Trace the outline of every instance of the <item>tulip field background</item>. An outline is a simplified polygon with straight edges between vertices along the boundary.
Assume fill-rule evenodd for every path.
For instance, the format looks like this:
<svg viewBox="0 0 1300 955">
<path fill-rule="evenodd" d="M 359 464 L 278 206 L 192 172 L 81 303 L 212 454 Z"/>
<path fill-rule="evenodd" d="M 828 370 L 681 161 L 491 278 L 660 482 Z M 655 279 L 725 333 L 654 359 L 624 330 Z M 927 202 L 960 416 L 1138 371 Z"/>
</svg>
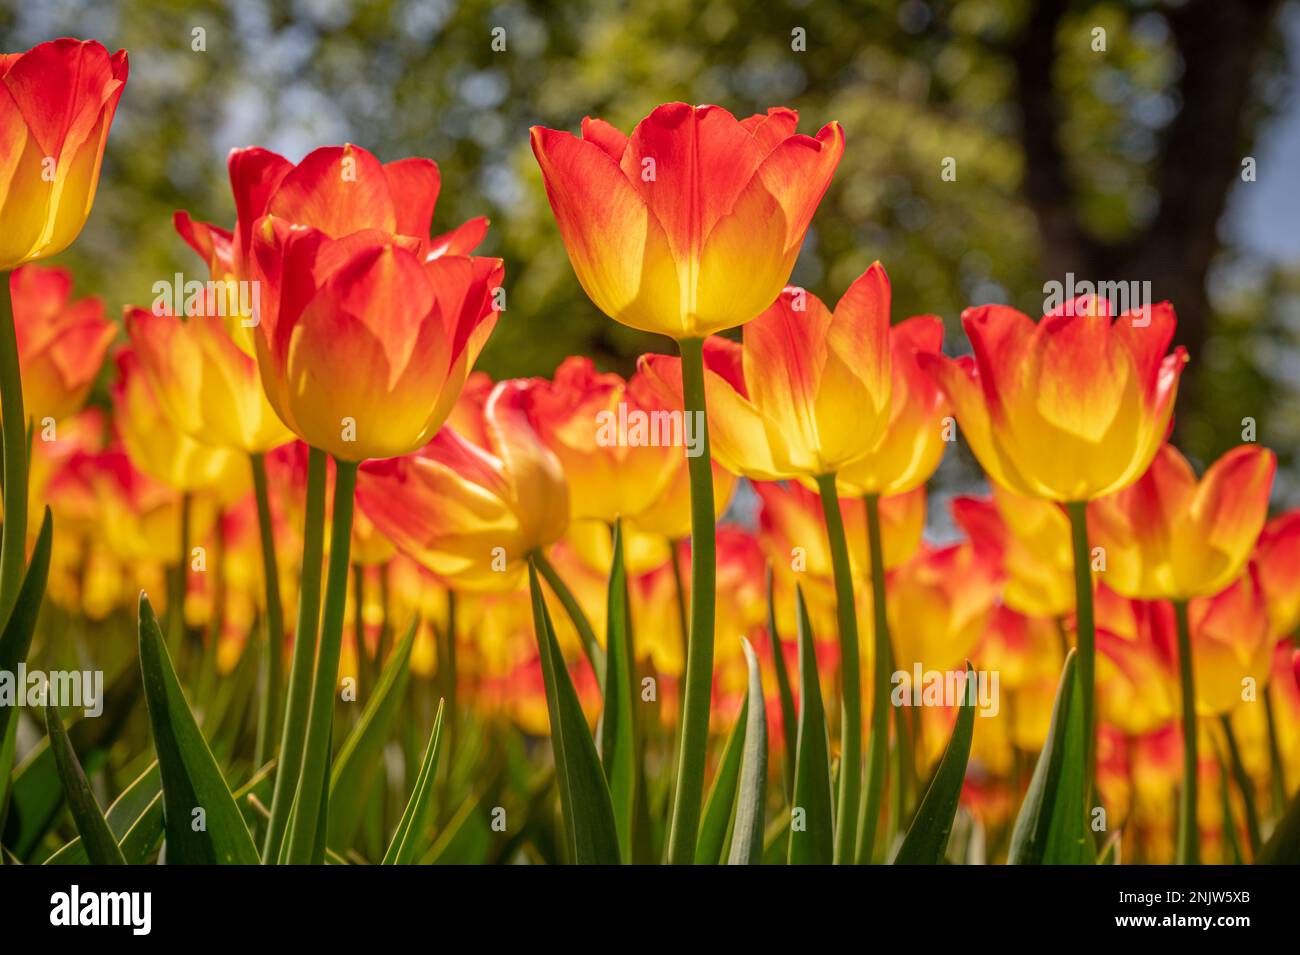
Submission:
<svg viewBox="0 0 1300 955">
<path fill-rule="evenodd" d="M 5 502 L 0 584 L 0 852 L 3 863 L 649 864 L 1235 864 L 1300 862 L 1300 12 L 1296 1 L 606 2 L 0 0 L 0 243 Z M 184 290 L 210 280 L 257 296 L 224 312 Z"/>
</svg>

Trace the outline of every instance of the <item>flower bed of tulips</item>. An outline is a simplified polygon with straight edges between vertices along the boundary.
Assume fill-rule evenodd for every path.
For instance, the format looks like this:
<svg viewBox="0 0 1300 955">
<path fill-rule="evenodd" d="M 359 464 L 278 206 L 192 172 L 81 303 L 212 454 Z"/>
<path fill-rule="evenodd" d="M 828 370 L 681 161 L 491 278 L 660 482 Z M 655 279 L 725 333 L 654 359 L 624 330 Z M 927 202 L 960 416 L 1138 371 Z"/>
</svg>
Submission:
<svg viewBox="0 0 1300 955">
<path fill-rule="evenodd" d="M 1085 296 L 1036 319 L 999 304 L 963 313 L 964 342 L 946 342 L 939 316 L 893 316 L 887 269 L 875 262 L 832 301 L 786 283 L 847 142 L 836 122 L 805 135 L 787 107 L 740 120 L 718 106 L 658 105 L 629 133 L 587 117 L 578 134 L 535 127 L 531 145 L 577 282 L 610 319 L 677 342 L 671 353 L 646 353 L 627 379 L 574 355 L 544 378 L 491 381 L 473 365 L 505 309 L 503 260 L 474 254 L 490 224 L 438 222 L 439 167 L 424 157 L 383 163 L 359 145 L 320 146 L 296 164 L 263 148 L 234 149 L 228 163 L 237 221 L 216 225 L 175 212 L 176 241 L 193 249 L 199 282 L 160 281 L 153 303 L 127 305 L 121 326 L 64 269 L 39 262 L 72 244 L 91 210 L 112 117 L 127 85 L 127 54 L 66 38 L 0 58 L 0 403 L 3 413 L 3 545 L 0 558 L 0 842 L 5 863 L 973 863 L 1294 862 L 1300 860 L 1300 657 L 1300 511 L 1268 516 L 1276 458 L 1250 436 L 1199 473 L 1168 440 L 1186 352 L 1175 346 L 1175 303 L 1149 303 L 1122 315 Z M 990 491 L 949 502 L 960 540 L 939 547 L 923 540 L 930 477 L 959 439 L 984 469 Z M 108 409 L 86 400 L 103 363 L 114 366 Z"/>
</svg>

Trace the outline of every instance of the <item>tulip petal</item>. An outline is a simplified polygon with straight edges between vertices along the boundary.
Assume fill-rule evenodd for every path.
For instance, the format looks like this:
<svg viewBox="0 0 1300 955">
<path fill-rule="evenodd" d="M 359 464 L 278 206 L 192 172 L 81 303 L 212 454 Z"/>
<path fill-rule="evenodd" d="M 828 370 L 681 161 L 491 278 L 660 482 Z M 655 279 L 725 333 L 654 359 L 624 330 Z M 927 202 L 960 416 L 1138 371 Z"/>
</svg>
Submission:
<svg viewBox="0 0 1300 955">
<path fill-rule="evenodd" d="M 578 280 L 592 301 L 609 316 L 634 328 L 663 333 L 684 332 L 681 290 L 676 269 L 664 231 L 617 165 L 602 149 L 566 133 L 533 127 L 532 147 L 542 171 L 550 203 Z"/>
<path fill-rule="evenodd" d="M 396 221 L 395 231 L 402 234 L 425 238 L 429 236 L 441 182 L 439 168 L 432 160 L 413 157 L 384 164 L 383 169 L 386 176 Z"/>
<path fill-rule="evenodd" d="M 312 226 L 337 239 L 365 229 L 379 229 L 390 233 L 397 231 L 396 209 L 385 170 L 371 153 L 357 145 L 319 147 L 308 154 L 298 165 L 288 172 L 270 197 L 267 212 L 292 223 Z"/>
</svg>

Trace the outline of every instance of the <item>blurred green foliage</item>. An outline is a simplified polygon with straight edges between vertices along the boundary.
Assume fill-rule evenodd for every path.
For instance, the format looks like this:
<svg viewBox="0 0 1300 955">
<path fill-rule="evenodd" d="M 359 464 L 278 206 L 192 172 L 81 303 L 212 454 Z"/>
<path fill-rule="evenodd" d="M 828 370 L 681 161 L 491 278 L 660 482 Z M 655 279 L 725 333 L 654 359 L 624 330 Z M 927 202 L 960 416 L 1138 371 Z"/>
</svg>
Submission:
<svg viewBox="0 0 1300 955">
<path fill-rule="evenodd" d="M 434 231 L 486 213 L 494 224 L 483 250 L 506 259 L 508 307 L 480 363 L 495 376 L 548 374 L 567 353 L 589 353 L 604 367 L 630 372 L 637 353 L 669 344 L 607 321 L 587 302 L 567 263 L 527 141 L 530 124 L 575 130 L 588 113 L 628 129 L 660 101 L 718 102 L 741 116 L 778 104 L 797 107 L 807 133 L 835 118 L 846 128 L 848 148 L 792 279 L 831 302 L 874 258 L 884 262 L 893 282 L 895 319 L 921 312 L 942 314 L 960 351 L 958 315 L 968 305 L 999 299 L 1040 315 L 1044 284 L 1034 214 L 1021 193 L 1025 158 L 1017 136 L 1016 73 L 1005 52 L 1028 13 L 1019 0 L 779 2 L 767 0 L 579 0 L 563 4 L 484 0 L 196 0 L 8 0 L 0 19 L 7 50 L 63 34 L 94 36 L 131 52 L 131 77 L 112 135 L 95 212 L 80 241 L 61 259 L 77 270 L 79 290 L 102 295 L 111 308 L 150 301 L 153 282 L 200 266 L 169 224 L 175 208 L 228 226 L 234 217 L 224 165 L 230 147 L 260 143 L 297 160 L 314 145 L 353 140 L 389 160 L 412 154 L 433 157 L 443 169 L 443 190 Z M 1066 162 L 1080 220 L 1094 236 L 1120 239 L 1142 226 L 1158 203 L 1149 175 L 1157 134 L 1178 106 L 1165 90 L 1179 68 L 1158 3 L 1083 3 L 1061 22 L 1053 78 L 1065 102 Z M 1268 268 L 1212 298 L 1221 313 L 1213 331 L 1208 390 L 1186 435 L 1201 462 L 1237 442 L 1241 416 L 1257 417 L 1261 436 L 1290 463 L 1300 424 L 1294 393 L 1295 314 L 1300 275 Z M 1101 60 L 1089 46 L 1090 31 L 1100 24 L 1108 30 L 1109 48 Z M 940 178 L 945 157 L 956 159 L 956 181 Z M 505 29 L 506 51 L 493 51 L 493 29 Z M 1231 245 L 1223 253 L 1225 276 L 1238 267 Z M 1297 485 L 1283 482 L 1280 496 L 1295 501 Z M 798 29 L 806 35 L 806 51 L 791 48 Z M 201 29 L 206 50 L 193 49 Z"/>
</svg>

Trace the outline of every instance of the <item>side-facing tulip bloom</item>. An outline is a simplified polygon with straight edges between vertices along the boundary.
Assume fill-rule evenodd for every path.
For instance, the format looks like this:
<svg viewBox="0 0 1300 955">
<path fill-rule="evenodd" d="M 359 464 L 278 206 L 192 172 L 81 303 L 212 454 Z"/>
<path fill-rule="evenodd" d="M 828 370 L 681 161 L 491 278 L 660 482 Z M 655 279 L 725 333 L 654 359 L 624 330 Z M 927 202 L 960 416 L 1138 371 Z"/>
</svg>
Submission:
<svg viewBox="0 0 1300 955">
<path fill-rule="evenodd" d="M 1114 590 L 1131 598 L 1181 600 L 1218 593 L 1242 573 L 1264 525 L 1276 460 L 1272 452 L 1256 445 L 1239 445 L 1210 466 L 1199 483 L 1190 464 L 1176 448 L 1165 444 L 1138 483 L 1088 506 L 1089 539 L 1105 551 L 1104 581 Z"/>
<path fill-rule="evenodd" d="M 108 133 L 129 72 L 126 51 L 110 55 L 101 43 L 64 38 L 37 45 L 24 53 L 0 54 L 0 171 L 0 210 L 5 226 L 0 238 L 0 272 L 29 261 L 49 257 L 68 247 L 79 234 L 92 208 Z"/>
<path fill-rule="evenodd" d="M 775 299 L 788 279 L 814 213 L 843 154 L 844 140 L 840 125 L 830 122 L 814 138 L 796 133 L 798 113 L 781 107 L 740 121 L 720 107 L 668 103 L 655 108 L 628 136 L 602 120 L 585 118 L 581 137 L 542 127 L 532 128 L 532 147 L 574 271 L 588 296 L 604 313 L 625 325 L 682 339 L 697 338 L 750 321 Z"/>
<path fill-rule="evenodd" d="M 26 416 L 40 427 L 46 418 L 60 420 L 76 412 L 82 405 L 100 369 L 108 348 L 116 334 L 116 327 L 106 319 L 103 303 L 96 296 L 72 301 L 72 276 L 66 269 L 27 265 L 13 271 L 9 277 L 14 323 L 22 377 L 23 406 Z"/>
<path fill-rule="evenodd" d="M 969 658 L 985 633 L 1000 590 L 1000 572 L 988 553 L 967 540 L 936 549 L 925 549 L 892 572 L 888 597 L 890 634 L 897 668 L 908 672 L 916 663 L 926 670 L 961 669 L 962 662 Z"/>
<path fill-rule="evenodd" d="M 363 464 L 358 481 L 358 504 L 377 529 L 405 553 L 454 587 L 498 592 L 517 589 L 528 556 L 561 540 L 569 521 L 569 495 L 562 468 L 556 456 L 544 445 L 528 419 L 529 382 L 507 381 L 497 384 L 482 411 L 488 446 L 480 448 L 450 429 L 442 429 L 426 447 L 409 456 Z"/>
</svg>

